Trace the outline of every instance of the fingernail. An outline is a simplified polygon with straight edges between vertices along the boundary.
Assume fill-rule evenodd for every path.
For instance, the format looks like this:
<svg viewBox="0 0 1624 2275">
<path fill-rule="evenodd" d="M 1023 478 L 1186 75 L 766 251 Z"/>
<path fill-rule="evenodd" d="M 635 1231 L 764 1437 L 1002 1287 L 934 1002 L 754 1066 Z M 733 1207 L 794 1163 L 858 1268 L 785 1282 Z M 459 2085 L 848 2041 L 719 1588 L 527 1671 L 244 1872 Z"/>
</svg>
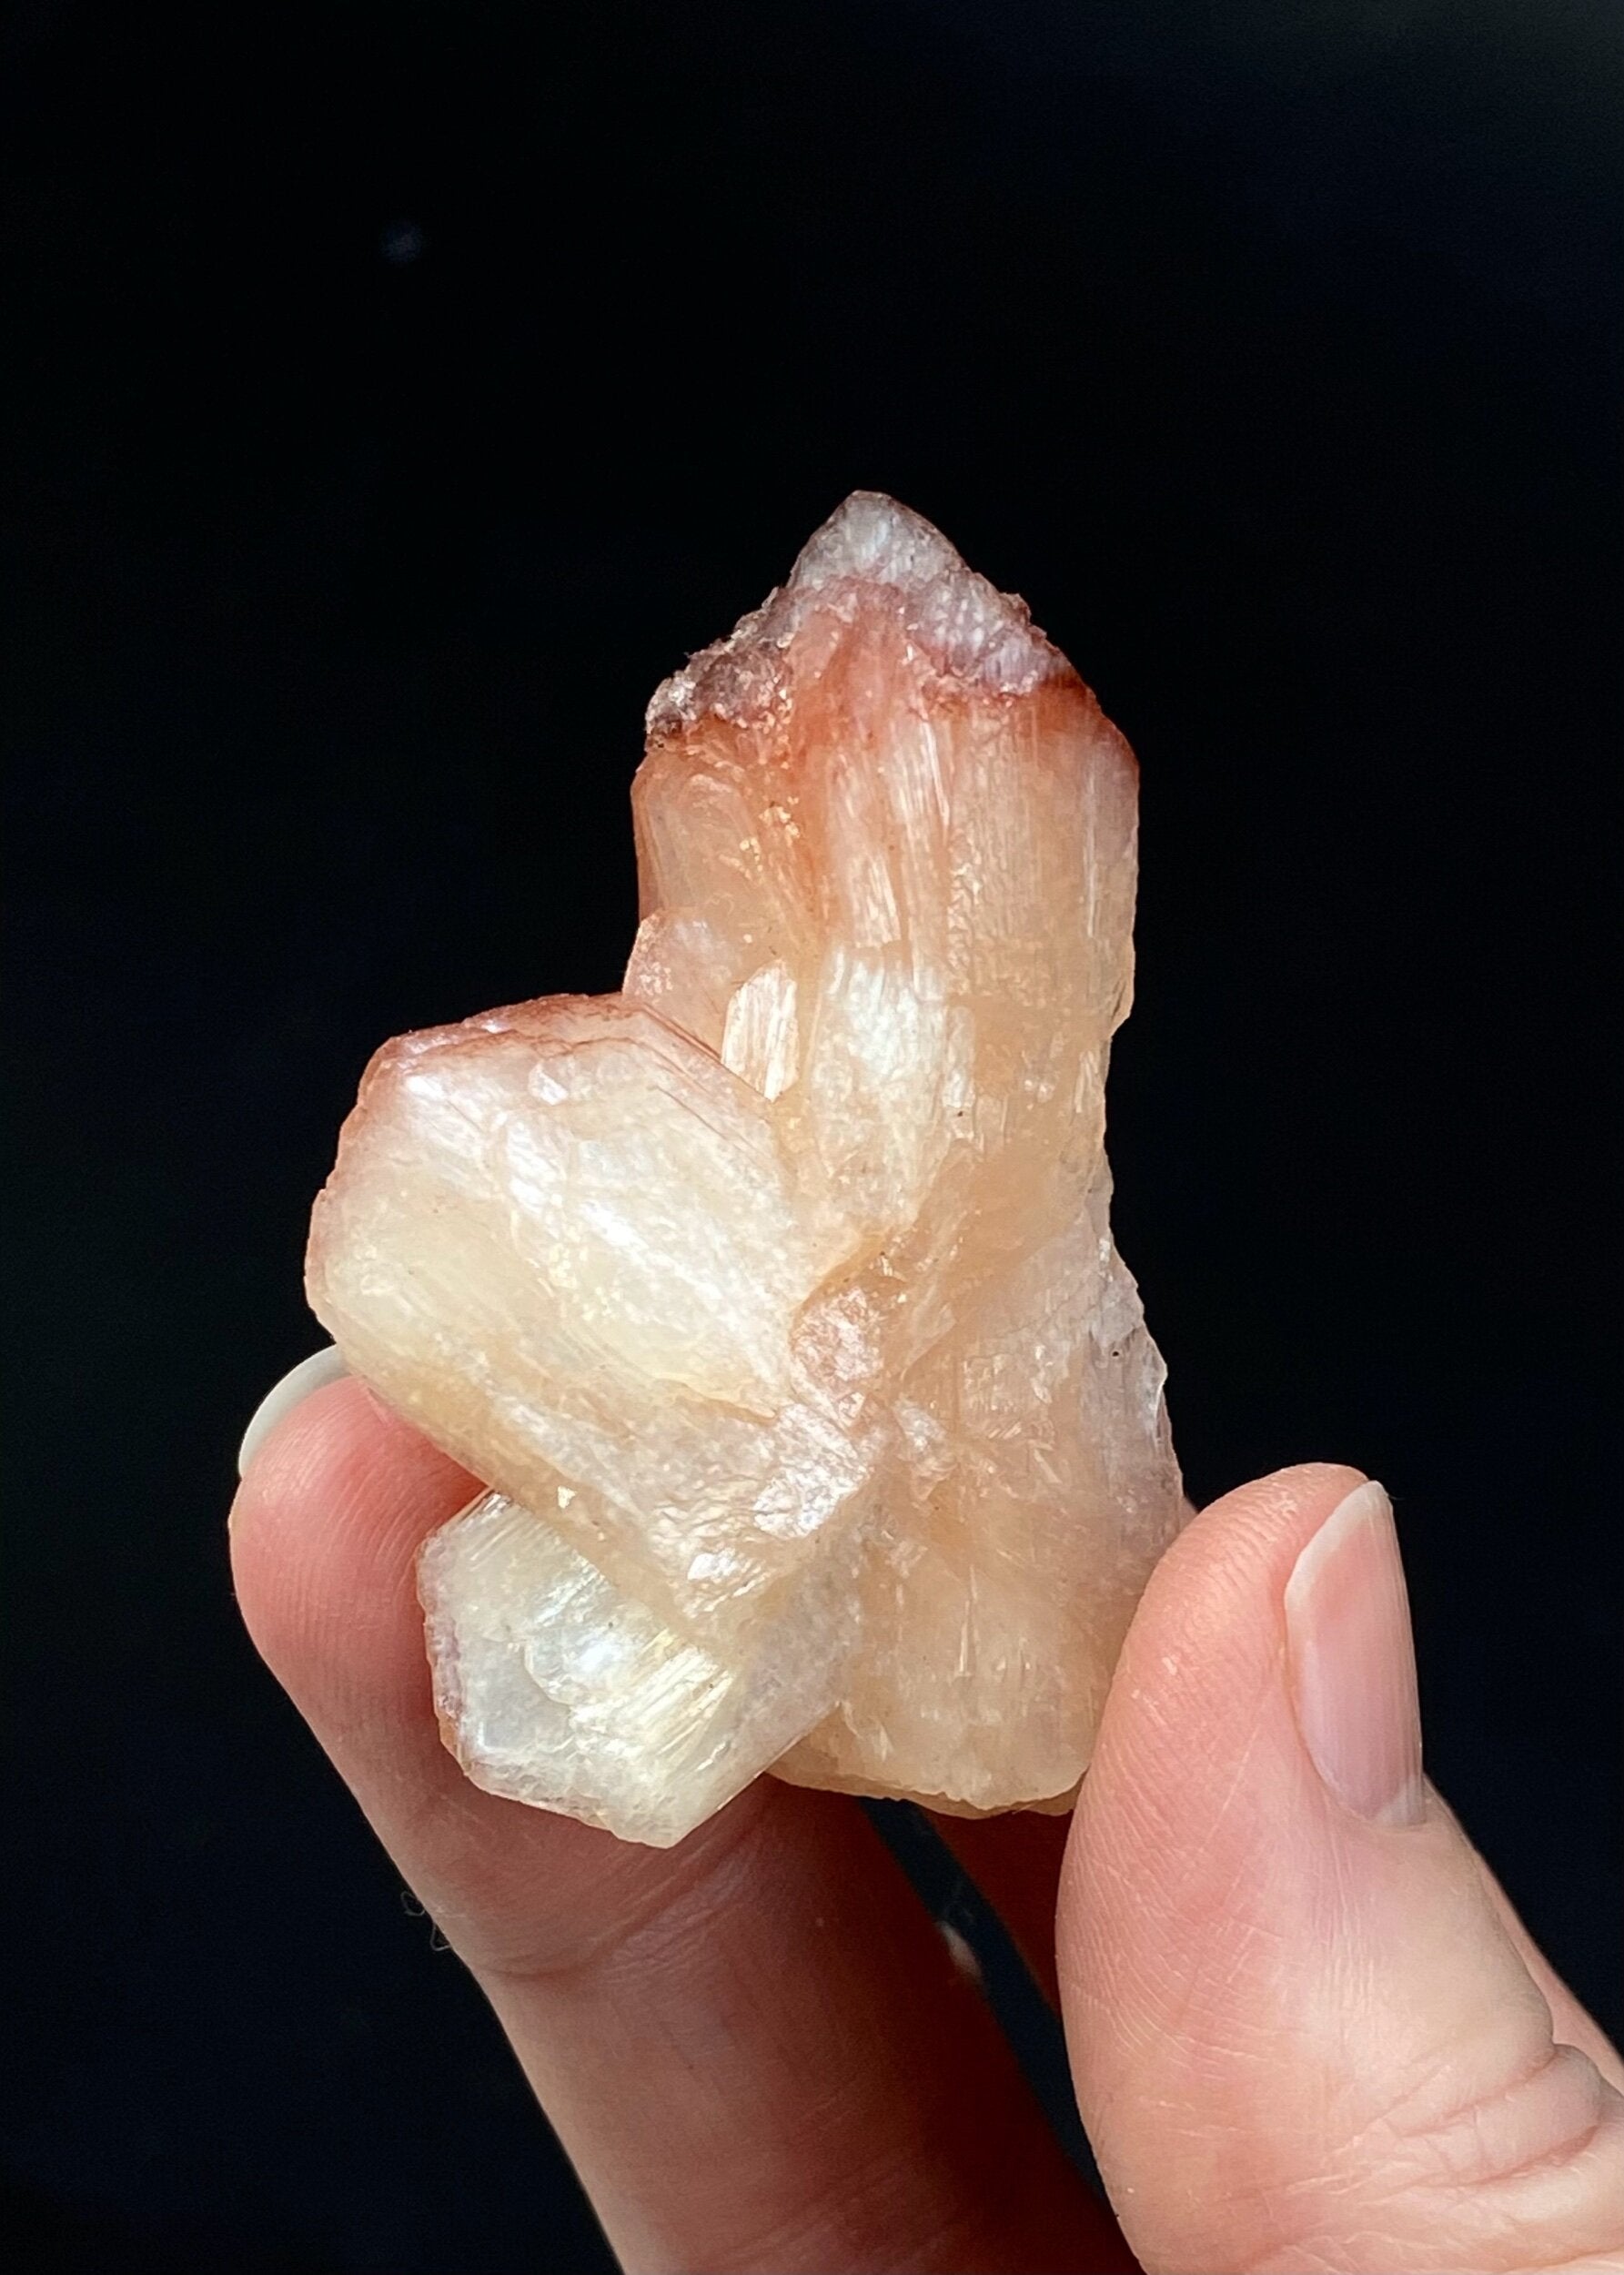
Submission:
<svg viewBox="0 0 1624 2275">
<path fill-rule="evenodd" d="M 303 1360 L 276 1384 L 260 1403 L 248 1423 L 237 1456 L 238 1477 L 245 1476 L 258 1450 L 285 1416 L 317 1390 L 345 1376 L 348 1370 L 338 1349 L 329 1345 Z"/>
<path fill-rule="evenodd" d="M 1416 1666 L 1406 1584 L 1390 1502 L 1379 1483 L 1367 1481 L 1346 1497 L 1302 1551 L 1286 1589 L 1285 1604 L 1288 1659 L 1297 1721 L 1307 1750 L 1325 1783 L 1346 1806 L 1368 1820 L 1393 1825 L 1417 1824 L 1425 1813 Z"/>
</svg>

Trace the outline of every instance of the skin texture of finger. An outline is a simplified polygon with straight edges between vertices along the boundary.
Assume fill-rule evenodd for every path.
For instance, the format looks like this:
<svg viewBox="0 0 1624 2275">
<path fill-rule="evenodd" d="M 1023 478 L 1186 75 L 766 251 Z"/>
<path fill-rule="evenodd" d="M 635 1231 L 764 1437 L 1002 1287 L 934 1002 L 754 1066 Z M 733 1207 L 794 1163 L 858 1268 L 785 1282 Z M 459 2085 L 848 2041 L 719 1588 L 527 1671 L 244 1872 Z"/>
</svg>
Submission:
<svg viewBox="0 0 1624 2275">
<path fill-rule="evenodd" d="M 934 1829 L 1004 1925 L 1033 1977 L 1053 2006 L 1060 2003 L 1054 1950 L 1056 1902 L 1071 1818 L 1020 1811 L 1004 1817 L 980 1820 L 932 1816 Z"/>
<path fill-rule="evenodd" d="M 1127 2237 L 1148 2270 L 1320 2275 L 1320 2270 L 1470 2270 L 1470 2275 L 1578 2264 L 1624 2268 L 1624 2104 L 1586 2054 L 1553 2037 L 1552 2011 L 1507 1931 L 1480 1864 L 1447 1812 L 1417 1785 L 1396 1812 L 1357 1815 L 1321 1776 L 1294 1665 L 1285 1601 L 1300 1554 L 1359 1482 L 1355 1471 L 1307 1467 L 1245 1488 L 1205 1512 L 1167 1554 L 1142 1602 L 1113 1685 L 1063 1871 L 1059 1924 L 1060 1984 L 1082 2110 Z"/>
<path fill-rule="evenodd" d="M 232 1517 L 234 1573 L 248 1628 L 417 1893 L 484 1987 L 629 2270 L 1098 2270 L 1131 2266 L 1115 2228 L 1059 2155 L 977 1993 L 962 1980 L 928 1918 L 854 1804 L 762 1782 L 674 1851 L 651 1852 L 476 1791 L 443 1751 L 434 1724 L 413 1574 L 420 1540 L 471 1495 L 471 1482 L 349 1381 L 318 1391 L 285 1421 L 254 1461 Z"/>
</svg>

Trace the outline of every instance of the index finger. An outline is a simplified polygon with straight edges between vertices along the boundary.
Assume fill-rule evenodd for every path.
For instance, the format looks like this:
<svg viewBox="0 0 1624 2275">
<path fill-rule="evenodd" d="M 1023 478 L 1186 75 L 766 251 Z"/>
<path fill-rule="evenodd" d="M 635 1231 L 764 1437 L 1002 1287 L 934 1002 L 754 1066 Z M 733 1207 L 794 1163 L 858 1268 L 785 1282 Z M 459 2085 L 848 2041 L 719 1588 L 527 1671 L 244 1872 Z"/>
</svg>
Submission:
<svg viewBox="0 0 1624 2275">
<path fill-rule="evenodd" d="M 627 2265 L 637 2268 L 1044 2270 L 1132 2267 L 1114 2225 L 1064 2160 L 977 1992 L 963 1983 L 929 1919 L 855 1804 L 762 1782 L 674 1850 L 653 1852 L 475 1790 L 442 1750 L 435 1725 L 412 1570 L 420 1540 L 472 1494 L 474 1483 L 349 1381 L 319 1390 L 283 1422 L 252 1464 L 233 1515 L 234 1572 L 249 1630 L 419 1895 L 484 1987 Z"/>
</svg>

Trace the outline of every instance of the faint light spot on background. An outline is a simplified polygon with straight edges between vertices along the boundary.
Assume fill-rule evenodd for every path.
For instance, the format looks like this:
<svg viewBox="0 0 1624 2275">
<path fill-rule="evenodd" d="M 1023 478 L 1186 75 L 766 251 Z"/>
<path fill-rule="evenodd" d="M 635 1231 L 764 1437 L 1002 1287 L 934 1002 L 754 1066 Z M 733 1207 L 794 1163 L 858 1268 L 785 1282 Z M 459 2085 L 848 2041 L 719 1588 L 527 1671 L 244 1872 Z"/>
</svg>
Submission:
<svg viewBox="0 0 1624 2275">
<path fill-rule="evenodd" d="M 425 245 L 424 234 L 419 225 L 410 220 L 398 219 L 387 223 L 379 234 L 379 250 L 383 258 L 391 266 L 403 267 L 412 264 L 421 256 Z"/>
</svg>

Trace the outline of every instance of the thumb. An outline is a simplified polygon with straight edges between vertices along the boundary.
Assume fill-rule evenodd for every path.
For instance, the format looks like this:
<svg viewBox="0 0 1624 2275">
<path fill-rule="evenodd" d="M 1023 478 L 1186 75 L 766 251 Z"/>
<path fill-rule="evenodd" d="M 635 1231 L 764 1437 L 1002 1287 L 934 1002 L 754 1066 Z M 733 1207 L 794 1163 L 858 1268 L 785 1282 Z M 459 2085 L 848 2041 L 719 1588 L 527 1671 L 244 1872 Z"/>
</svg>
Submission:
<svg viewBox="0 0 1624 2275">
<path fill-rule="evenodd" d="M 1291 1470 L 1231 1494 L 1195 1521 L 1158 1568 L 1128 1637 L 1068 1846 L 1059 1908 L 1059 1975 L 1080 2104 L 1118 2216 L 1145 2268 L 1172 2275 L 1327 2271 L 1624 2269 L 1624 2115 L 1616 2056 L 1538 1957 L 1525 1964 L 1516 1926 L 1459 1827 L 1423 1781 L 1408 1608 L 1387 1496 L 1349 1471 Z"/>
</svg>

